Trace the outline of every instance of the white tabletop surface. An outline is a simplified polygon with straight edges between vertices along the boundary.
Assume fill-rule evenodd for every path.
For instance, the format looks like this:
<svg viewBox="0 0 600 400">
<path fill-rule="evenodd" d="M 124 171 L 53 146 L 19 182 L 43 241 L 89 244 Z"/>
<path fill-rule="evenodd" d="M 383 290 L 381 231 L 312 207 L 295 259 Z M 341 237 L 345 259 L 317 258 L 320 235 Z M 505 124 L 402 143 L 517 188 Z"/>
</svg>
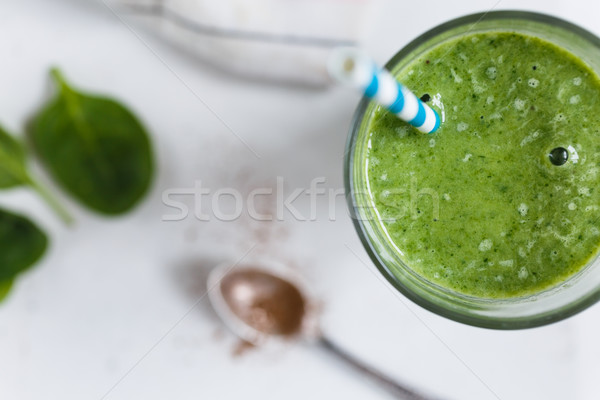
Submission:
<svg viewBox="0 0 600 400">
<path fill-rule="evenodd" d="M 57 64 L 72 81 L 88 90 L 112 94 L 127 103 L 145 122 L 153 136 L 159 165 L 158 177 L 146 201 L 126 217 L 106 220 L 91 214 L 66 197 L 60 197 L 76 213 L 76 226 L 66 229 L 39 199 L 24 189 L 0 193 L 0 204 L 28 213 L 51 234 L 52 246 L 40 264 L 19 278 L 9 298 L 0 305 L 0 398 L 9 400 L 80 399 L 387 399 L 387 394 L 313 348 L 291 344 L 278 352 L 256 349 L 234 357 L 236 339 L 221 326 L 202 293 L 206 272 L 222 261 L 264 257 L 290 264 L 305 276 L 323 306 L 322 324 L 324 332 L 346 349 L 397 378 L 445 399 L 546 399 L 596 400 L 600 395 L 600 304 L 558 324 L 526 331 L 500 332 L 465 326 L 427 312 L 391 290 L 367 257 L 339 197 L 335 221 L 329 221 L 327 197 L 319 197 L 315 221 L 298 221 L 287 214 L 282 222 L 260 223 L 243 217 L 235 222 L 199 221 L 192 216 L 180 221 L 163 222 L 162 216 L 173 212 L 161 202 L 164 190 L 193 187 L 195 180 L 210 188 L 233 187 L 244 193 L 258 187 L 276 187 L 276 176 L 284 177 L 286 195 L 296 188 L 308 188 L 312 179 L 324 176 L 326 189 L 342 189 L 342 156 L 350 119 L 358 99 L 343 89 L 318 90 L 254 82 L 230 76 L 181 53 L 142 29 L 137 32 L 156 54 L 143 45 L 99 0 L 5 0 L 0 3 L 0 123 L 19 134 L 26 119 L 51 92 L 47 70 Z M 583 0 L 508 0 L 462 1 L 430 0 L 426 2 L 382 1 L 374 15 L 364 45 L 382 62 L 419 33 L 449 18 L 487 9 L 528 9 L 556 15 L 581 25 L 599 35 L 598 8 Z M 258 154 L 258 158 L 210 112 L 193 91 Z M 309 213 L 308 196 L 302 195 L 294 204 L 302 213 Z"/>
</svg>

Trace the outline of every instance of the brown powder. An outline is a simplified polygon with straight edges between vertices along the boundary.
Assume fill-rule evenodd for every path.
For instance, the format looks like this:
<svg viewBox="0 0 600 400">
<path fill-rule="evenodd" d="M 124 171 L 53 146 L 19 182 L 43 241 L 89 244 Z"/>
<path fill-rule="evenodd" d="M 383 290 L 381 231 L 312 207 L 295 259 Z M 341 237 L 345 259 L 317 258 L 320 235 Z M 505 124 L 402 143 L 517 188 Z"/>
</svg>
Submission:
<svg viewBox="0 0 600 400">
<path fill-rule="evenodd" d="M 234 347 L 232 353 L 233 357 L 239 357 L 245 354 L 249 351 L 255 348 L 255 347 L 252 343 L 242 340 L 240 340 Z"/>
<path fill-rule="evenodd" d="M 305 301 L 301 293 L 294 285 L 287 281 L 258 269 L 246 268 L 227 275 L 221 283 L 224 298 L 231 309 L 239 318 L 255 329 L 265 333 L 290 336 L 299 332 L 305 312 Z"/>
<path fill-rule="evenodd" d="M 222 341 L 225 337 L 225 331 L 221 328 L 219 327 L 213 331 L 212 337 L 214 341 Z"/>
</svg>

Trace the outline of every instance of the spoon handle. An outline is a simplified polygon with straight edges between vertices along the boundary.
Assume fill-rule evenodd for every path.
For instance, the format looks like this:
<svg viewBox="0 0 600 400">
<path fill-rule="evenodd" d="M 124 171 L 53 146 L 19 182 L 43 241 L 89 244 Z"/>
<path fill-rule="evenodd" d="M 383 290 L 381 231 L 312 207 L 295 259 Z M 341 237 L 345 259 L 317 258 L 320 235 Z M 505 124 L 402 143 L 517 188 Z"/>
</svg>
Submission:
<svg viewBox="0 0 600 400">
<path fill-rule="evenodd" d="M 374 369 L 366 365 L 362 362 L 358 360 L 339 347 L 329 339 L 323 336 L 321 336 L 318 340 L 317 344 L 323 349 L 334 355 L 339 359 L 350 365 L 355 369 L 374 380 L 376 382 L 380 384 L 398 399 L 409 400 L 427 400 L 429 399 L 420 395 L 389 377 Z"/>
</svg>

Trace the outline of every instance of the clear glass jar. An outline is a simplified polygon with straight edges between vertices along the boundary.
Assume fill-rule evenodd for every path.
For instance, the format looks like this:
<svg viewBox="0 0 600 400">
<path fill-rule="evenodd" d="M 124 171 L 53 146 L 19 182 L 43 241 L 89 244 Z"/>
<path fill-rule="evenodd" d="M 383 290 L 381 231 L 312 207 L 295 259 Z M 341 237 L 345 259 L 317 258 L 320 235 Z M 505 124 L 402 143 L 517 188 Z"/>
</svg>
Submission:
<svg viewBox="0 0 600 400">
<path fill-rule="evenodd" d="M 363 245 L 379 270 L 394 287 L 417 304 L 439 315 L 470 325 L 496 329 L 520 329 L 548 324 L 568 317 L 594 304 L 600 297 L 600 259 L 596 258 L 579 272 L 560 285 L 530 296 L 505 299 L 478 298 L 461 294 L 431 283 L 416 273 L 402 261 L 399 253 L 381 226 L 369 193 L 364 162 L 368 144 L 367 128 L 376 105 L 364 97 L 358 106 L 353 119 L 347 144 L 345 162 L 345 184 L 350 212 Z M 393 72 L 399 71 L 421 55 L 444 41 L 472 33 L 492 31 L 512 31 L 539 37 L 566 49 L 581 59 L 596 71 L 600 71 L 600 39 L 586 30 L 560 19 L 536 13 L 513 11 L 499 11 L 461 17 L 438 26 L 420 36 L 397 53 L 385 66 Z"/>
</svg>

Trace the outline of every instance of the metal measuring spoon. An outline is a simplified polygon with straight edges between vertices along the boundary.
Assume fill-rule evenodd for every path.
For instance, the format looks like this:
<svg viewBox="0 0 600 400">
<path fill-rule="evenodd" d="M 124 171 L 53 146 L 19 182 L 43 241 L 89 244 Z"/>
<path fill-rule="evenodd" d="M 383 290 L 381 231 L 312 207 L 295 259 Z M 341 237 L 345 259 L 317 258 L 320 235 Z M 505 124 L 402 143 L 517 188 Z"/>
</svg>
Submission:
<svg viewBox="0 0 600 400">
<path fill-rule="evenodd" d="M 302 290 L 299 280 L 288 271 L 280 268 L 271 268 L 267 269 L 252 265 L 234 267 L 229 264 L 222 264 L 210 273 L 207 283 L 209 298 L 216 312 L 226 325 L 240 338 L 254 345 L 260 346 L 269 341 L 281 341 L 287 339 L 303 339 L 327 351 L 384 387 L 399 399 L 412 400 L 427 400 L 427 399 L 353 357 L 323 335 L 318 328 L 316 314 L 310 310 L 308 301 Z"/>
</svg>

